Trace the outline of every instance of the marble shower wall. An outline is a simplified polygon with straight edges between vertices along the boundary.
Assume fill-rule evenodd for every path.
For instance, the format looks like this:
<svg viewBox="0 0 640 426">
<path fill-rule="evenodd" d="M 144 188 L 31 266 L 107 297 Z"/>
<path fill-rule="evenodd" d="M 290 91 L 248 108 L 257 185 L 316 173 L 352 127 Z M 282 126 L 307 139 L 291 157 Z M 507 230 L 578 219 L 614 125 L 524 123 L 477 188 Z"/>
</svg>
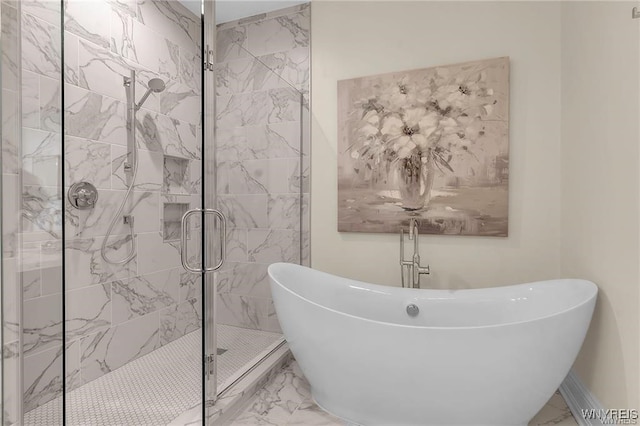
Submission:
<svg viewBox="0 0 640 426">
<path fill-rule="evenodd" d="M 222 24 L 217 27 L 216 147 L 217 193 L 219 206 L 228 218 L 227 262 L 216 278 L 219 292 L 217 322 L 254 329 L 281 332 L 272 303 L 267 274 L 268 264 L 275 262 L 309 263 L 309 101 L 309 54 L 310 4 L 305 4 Z"/>
<path fill-rule="evenodd" d="M 92 182 L 98 189 L 99 199 L 96 209 L 78 210 L 66 204 L 66 308 L 67 382 L 69 391 L 201 327 L 200 277 L 185 272 L 180 263 L 179 220 L 181 210 L 200 206 L 201 154 L 200 19 L 176 1 L 124 0 L 66 0 L 65 5 L 64 59 L 65 73 L 65 181 L 67 186 L 80 181 Z M 101 259 L 100 250 L 108 226 L 125 195 L 128 179 L 123 170 L 127 158 L 126 97 L 123 78 L 136 70 L 136 102 L 142 97 L 151 78 L 160 78 L 166 82 L 165 92 L 151 95 L 137 114 L 136 130 L 139 156 L 139 168 L 132 197 L 125 208 L 134 215 L 137 246 L 136 258 L 123 265 L 109 265 Z M 108 256 L 113 259 L 122 259 L 131 247 L 128 225 L 119 220 L 108 242 Z M 199 234 L 191 231 L 190 254 L 198 258 Z"/>
</svg>

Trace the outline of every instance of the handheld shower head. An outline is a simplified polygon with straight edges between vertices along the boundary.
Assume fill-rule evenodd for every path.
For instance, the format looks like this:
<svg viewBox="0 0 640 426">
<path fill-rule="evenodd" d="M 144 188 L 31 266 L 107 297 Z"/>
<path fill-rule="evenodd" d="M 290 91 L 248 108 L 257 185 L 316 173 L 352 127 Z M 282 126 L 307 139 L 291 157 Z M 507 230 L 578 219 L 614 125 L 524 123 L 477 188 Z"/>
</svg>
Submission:
<svg viewBox="0 0 640 426">
<path fill-rule="evenodd" d="M 162 79 L 158 78 L 152 78 L 148 83 L 148 89 L 156 93 L 160 93 L 160 92 L 164 91 L 166 86 L 164 81 Z"/>
<path fill-rule="evenodd" d="M 165 82 L 159 78 L 154 78 L 148 81 L 148 88 L 146 92 L 141 99 L 135 106 L 135 111 L 139 110 L 147 99 L 151 92 L 159 93 L 165 90 L 166 86 Z"/>
</svg>

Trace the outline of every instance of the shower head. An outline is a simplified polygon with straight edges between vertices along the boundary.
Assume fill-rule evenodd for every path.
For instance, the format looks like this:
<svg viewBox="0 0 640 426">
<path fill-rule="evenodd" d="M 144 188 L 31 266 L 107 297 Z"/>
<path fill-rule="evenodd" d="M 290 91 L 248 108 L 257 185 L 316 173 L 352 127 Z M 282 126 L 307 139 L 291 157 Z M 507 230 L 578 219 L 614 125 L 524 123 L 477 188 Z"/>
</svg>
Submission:
<svg viewBox="0 0 640 426">
<path fill-rule="evenodd" d="M 148 83 L 148 89 L 156 93 L 160 93 L 160 92 L 164 91 L 165 87 L 166 87 L 165 83 L 162 79 L 156 78 L 152 78 Z"/>
<path fill-rule="evenodd" d="M 135 105 L 135 111 L 139 110 L 147 99 L 151 92 L 159 93 L 165 90 L 166 86 L 165 82 L 161 79 L 157 78 L 154 78 L 148 81 L 148 88 L 146 92 L 141 99 L 140 102 Z"/>
</svg>

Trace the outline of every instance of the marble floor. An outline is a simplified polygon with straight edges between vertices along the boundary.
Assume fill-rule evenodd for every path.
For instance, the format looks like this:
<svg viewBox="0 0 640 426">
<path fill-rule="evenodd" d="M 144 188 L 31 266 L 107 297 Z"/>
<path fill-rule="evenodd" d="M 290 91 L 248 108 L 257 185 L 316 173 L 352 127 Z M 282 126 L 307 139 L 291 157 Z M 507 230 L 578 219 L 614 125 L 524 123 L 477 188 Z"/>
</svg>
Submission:
<svg viewBox="0 0 640 426">
<path fill-rule="evenodd" d="M 264 387 L 258 391 L 255 400 L 232 421 L 231 425 L 235 426 L 250 425 L 265 425 L 286 426 L 290 425 L 319 426 L 329 426 L 348 425 L 345 422 L 325 412 L 314 403 L 311 397 L 309 384 L 294 360 L 286 366 Z M 565 426 L 578 426 L 561 395 L 557 391 L 546 405 L 533 419 L 529 425 L 534 426 L 560 425 Z"/>
</svg>

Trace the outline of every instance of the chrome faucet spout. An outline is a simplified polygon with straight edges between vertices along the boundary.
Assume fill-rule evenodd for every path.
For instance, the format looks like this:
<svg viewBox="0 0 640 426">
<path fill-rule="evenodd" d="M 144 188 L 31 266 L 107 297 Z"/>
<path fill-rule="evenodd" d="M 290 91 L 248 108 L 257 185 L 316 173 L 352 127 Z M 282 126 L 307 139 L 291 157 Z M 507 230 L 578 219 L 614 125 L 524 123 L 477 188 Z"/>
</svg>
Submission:
<svg viewBox="0 0 640 426">
<path fill-rule="evenodd" d="M 411 228 L 414 238 L 414 258 L 415 260 L 417 255 L 418 262 L 419 264 L 419 236 L 418 223 L 416 219 L 411 219 L 410 226 L 410 230 Z"/>
</svg>

